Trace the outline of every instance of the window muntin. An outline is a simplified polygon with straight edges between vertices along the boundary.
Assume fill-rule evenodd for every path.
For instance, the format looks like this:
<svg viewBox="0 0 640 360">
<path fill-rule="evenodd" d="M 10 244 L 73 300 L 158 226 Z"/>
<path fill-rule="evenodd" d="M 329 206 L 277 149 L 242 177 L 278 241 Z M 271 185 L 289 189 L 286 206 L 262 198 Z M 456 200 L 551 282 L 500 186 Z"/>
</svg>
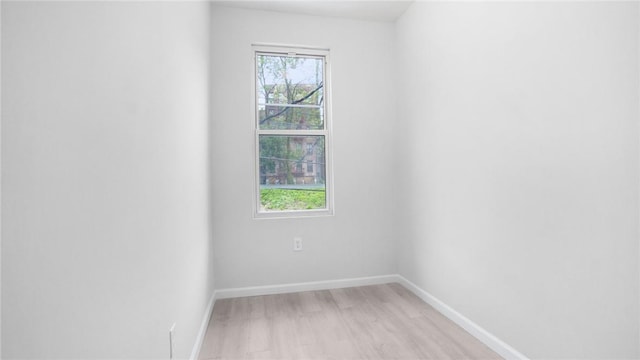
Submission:
<svg viewBox="0 0 640 360">
<path fill-rule="evenodd" d="M 256 173 L 256 212 L 257 216 L 274 216 L 332 214 L 332 203 L 329 158 L 329 132 L 327 110 L 327 73 L 328 51 L 301 49 L 261 47 L 254 47 L 255 55 L 255 94 Z"/>
</svg>

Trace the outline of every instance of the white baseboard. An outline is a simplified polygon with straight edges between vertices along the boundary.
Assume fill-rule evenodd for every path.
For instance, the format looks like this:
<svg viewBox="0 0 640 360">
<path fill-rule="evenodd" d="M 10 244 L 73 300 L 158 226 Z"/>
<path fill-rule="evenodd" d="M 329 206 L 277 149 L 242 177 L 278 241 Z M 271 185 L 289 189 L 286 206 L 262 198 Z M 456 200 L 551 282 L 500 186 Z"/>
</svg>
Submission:
<svg viewBox="0 0 640 360">
<path fill-rule="evenodd" d="M 210 299 L 205 312 L 196 340 L 189 359 L 192 360 L 197 360 L 204 340 L 209 323 L 210 319 L 212 313 L 216 298 L 216 292 L 214 291 Z"/>
<path fill-rule="evenodd" d="M 378 276 L 355 278 L 311 282 L 275 285 L 250 287 L 234 288 L 216 290 L 216 299 L 266 295 L 318 290 L 333 289 L 351 287 L 371 285 L 382 284 L 394 282 L 398 282 L 398 275 L 385 275 L 383 276 Z"/>
<path fill-rule="evenodd" d="M 447 305 L 443 302 L 400 275 L 396 275 L 398 282 L 455 323 L 457 324 L 501 356 L 506 359 L 523 360 L 529 360 L 526 356 L 516 350 L 463 315 Z"/>
</svg>

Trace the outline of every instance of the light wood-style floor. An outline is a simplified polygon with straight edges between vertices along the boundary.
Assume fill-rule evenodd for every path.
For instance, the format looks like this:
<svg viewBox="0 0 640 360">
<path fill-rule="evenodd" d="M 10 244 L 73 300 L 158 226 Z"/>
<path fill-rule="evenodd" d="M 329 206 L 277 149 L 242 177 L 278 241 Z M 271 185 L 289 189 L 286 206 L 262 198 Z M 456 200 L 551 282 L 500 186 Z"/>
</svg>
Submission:
<svg viewBox="0 0 640 360">
<path fill-rule="evenodd" d="M 216 300 L 213 312 L 200 353 L 200 359 L 501 359 L 497 354 L 399 284 L 387 284 L 352 288 Z"/>
</svg>

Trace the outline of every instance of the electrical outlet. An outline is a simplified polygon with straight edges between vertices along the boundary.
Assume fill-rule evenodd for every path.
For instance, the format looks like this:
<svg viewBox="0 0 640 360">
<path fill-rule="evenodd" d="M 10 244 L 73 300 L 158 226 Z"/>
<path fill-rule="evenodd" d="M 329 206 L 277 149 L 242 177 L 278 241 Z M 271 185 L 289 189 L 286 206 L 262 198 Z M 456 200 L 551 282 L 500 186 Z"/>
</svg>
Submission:
<svg viewBox="0 0 640 360">
<path fill-rule="evenodd" d="M 300 237 L 294 237 L 293 247 L 293 251 L 302 251 L 303 247 L 302 238 Z"/>
<path fill-rule="evenodd" d="M 169 359 L 173 359 L 174 358 L 175 344 L 175 331 L 176 323 L 173 323 L 173 324 L 169 330 Z"/>
</svg>

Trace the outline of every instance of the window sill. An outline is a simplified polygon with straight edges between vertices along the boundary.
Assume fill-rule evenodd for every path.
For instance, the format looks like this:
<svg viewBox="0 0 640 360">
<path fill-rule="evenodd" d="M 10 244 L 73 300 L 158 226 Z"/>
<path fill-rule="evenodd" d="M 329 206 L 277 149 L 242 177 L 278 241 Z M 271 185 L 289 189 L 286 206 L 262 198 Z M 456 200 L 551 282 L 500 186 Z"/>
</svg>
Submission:
<svg viewBox="0 0 640 360">
<path fill-rule="evenodd" d="M 325 209 L 321 210 L 307 210 L 285 211 L 259 212 L 254 212 L 253 218 L 257 220 L 268 219 L 293 219 L 306 218 L 327 217 L 334 216 L 334 211 L 331 209 Z"/>
</svg>

